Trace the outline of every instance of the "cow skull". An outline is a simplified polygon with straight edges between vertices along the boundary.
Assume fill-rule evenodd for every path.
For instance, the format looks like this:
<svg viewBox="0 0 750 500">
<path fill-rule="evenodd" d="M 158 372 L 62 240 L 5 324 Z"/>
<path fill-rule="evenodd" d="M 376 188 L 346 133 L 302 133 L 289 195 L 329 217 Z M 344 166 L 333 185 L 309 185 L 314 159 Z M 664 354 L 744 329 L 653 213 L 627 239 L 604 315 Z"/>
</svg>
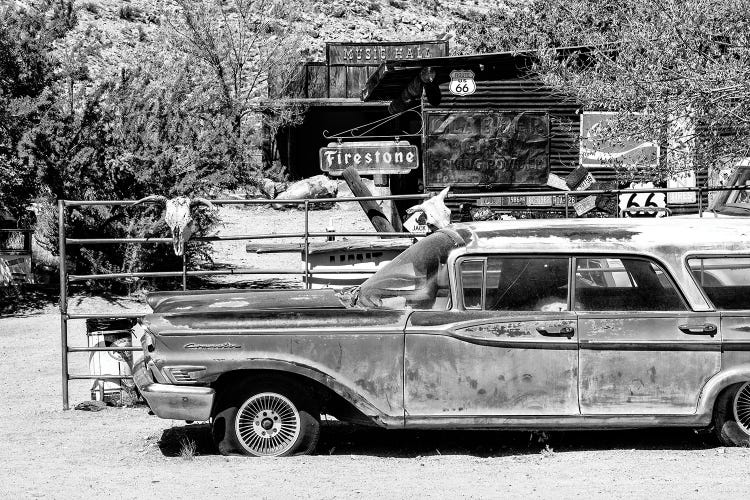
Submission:
<svg viewBox="0 0 750 500">
<path fill-rule="evenodd" d="M 413 206 L 406 210 L 409 215 L 418 212 L 423 212 L 426 217 L 426 223 L 431 226 L 441 229 L 449 225 L 451 212 L 449 208 L 445 205 L 444 201 L 451 186 L 448 186 L 437 195 L 424 201 L 423 203 Z"/>
<path fill-rule="evenodd" d="M 134 202 L 130 207 L 145 203 L 157 203 L 165 205 L 164 219 L 171 231 L 174 252 L 178 256 L 184 255 L 186 242 L 190 239 L 195 229 L 195 224 L 191 212 L 191 208 L 201 204 L 213 211 L 217 210 L 211 202 L 204 198 L 197 198 L 191 199 L 187 197 L 181 196 L 170 199 L 160 195 L 151 195 Z"/>
</svg>

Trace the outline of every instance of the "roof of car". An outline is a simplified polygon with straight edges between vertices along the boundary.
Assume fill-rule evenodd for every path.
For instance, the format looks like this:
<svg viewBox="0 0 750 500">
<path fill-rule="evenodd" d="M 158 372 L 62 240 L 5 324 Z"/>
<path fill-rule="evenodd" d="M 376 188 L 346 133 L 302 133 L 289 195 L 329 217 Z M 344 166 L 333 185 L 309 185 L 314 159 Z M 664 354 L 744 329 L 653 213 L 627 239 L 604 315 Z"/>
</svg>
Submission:
<svg viewBox="0 0 750 500">
<path fill-rule="evenodd" d="M 750 220 L 742 218 L 717 218 L 711 215 L 701 218 L 668 218 L 550 219 L 475 222 L 454 224 L 450 227 L 465 240 L 467 252 L 480 252 L 484 250 L 498 250 L 546 252 L 595 251 L 609 252 L 614 251 L 649 251 L 674 254 L 683 254 L 690 251 L 731 251 L 746 250 L 750 255 Z"/>
</svg>

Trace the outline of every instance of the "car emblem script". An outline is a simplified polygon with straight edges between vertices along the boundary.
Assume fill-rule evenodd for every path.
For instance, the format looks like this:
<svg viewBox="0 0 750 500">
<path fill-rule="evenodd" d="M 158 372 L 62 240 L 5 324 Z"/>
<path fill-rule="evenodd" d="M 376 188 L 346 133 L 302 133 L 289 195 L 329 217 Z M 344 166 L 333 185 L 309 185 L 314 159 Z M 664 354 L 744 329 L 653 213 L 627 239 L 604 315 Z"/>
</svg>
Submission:
<svg viewBox="0 0 750 500">
<path fill-rule="evenodd" d="M 242 346 L 226 342 L 222 344 L 205 344 L 191 343 L 185 344 L 184 348 L 187 349 L 240 349 Z"/>
</svg>

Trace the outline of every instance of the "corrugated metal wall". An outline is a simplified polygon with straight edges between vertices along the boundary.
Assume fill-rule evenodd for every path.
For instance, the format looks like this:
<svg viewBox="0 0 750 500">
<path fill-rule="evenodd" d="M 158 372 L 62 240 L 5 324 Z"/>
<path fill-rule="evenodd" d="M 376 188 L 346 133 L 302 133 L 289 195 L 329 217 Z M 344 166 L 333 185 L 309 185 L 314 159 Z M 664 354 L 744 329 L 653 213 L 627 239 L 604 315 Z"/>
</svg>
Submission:
<svg viewBox="0 0 750 500">
<path fill-rule="evenodd" d="M 579 143 L 580 129 L 579 106 L 574 102 L 567 100 L 539 82 L 522 79 L 515 80 L 487 81 L 476 82 L 477 91 L 470 96 L 460 97 L 451 94 L 447 83 L 440 86 L 442 97 L 440 105 L 436 107 L 431 106 L 424 100 L 423 105 L 424 122 L 427 123 L 426 116 L 431 111 L 447 111 L 460 109 L 510 111 L 516 112 L 525 111 L 548 112 L 550 120 L 550 172 L 562 177 L 566 176 L 579 165 Z M 616 176 L 613 168 L 604 166 L 588 168 L 598 182 L 616 182 Z M 675 214 L 698 212 L 698 203 L 686 205 L 667 205 Z M 545 186 L 533 188 L 527 187 L 508 189 L 518 191 L 541 191 L 553 189 Z M 704 173 L 698 175 L 698 186 L 705 185 L 708 176 Z M 530 211 L 539 212 L 550 211 L 543 207 L 532 207 Z M 456 200 L 451 203 L 453 212 L 462 200 Z M 707 207 L 707 196 L 704 194 L 703 207 Z"/>
</svg>

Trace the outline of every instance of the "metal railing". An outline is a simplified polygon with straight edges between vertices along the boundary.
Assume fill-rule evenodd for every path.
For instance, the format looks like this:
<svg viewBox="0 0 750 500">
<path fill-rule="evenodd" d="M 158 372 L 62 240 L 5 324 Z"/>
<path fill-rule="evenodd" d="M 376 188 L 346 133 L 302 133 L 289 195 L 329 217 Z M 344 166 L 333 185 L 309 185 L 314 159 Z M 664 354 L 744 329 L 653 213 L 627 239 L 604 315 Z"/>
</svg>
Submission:
<svg viewBox="0 0 750 500">
<path fill-rule="evenodd" d="M 309 226 L 310 205 L 329 203 L 354 203 L 371 200 L 375 201 L 420 200 L 428 198 L 429 194 L 283 200 L 283 205 L 302 205 L 304 209 L 304 231 L 298 232 L 194 237 L 191 241 L 212 242 L 216 241 L 261 240 L 288 238 L 302 238 L 302 243 L 303 269 L 237 269 L 215 270 L 187 270 L 187 257 L 183 255 L 182 271 L 152 272 L 109 273 L 83 275 L 69 274 L 67 264 L 67 246 L 74 245 L 128 244 L 172 244 L 172 238 L 68 238 L 66 230 L 66 214 L 69 209 L 86 206 L 128 206 L 134 204 L 136 200 L 116 200 L 84 201 L 58 200 L 59 255 L 60 263 L 60 292 L 62 391 L 63 409 L 69 409 L 69 380 L 119 380 L 133 378 L 119 374 L 108 374 L 98 375 L 70 373 L 68 354 L 105 351 L 112 352 L 141 351 L 141 347 L 91 347 L 69 346 L 68 321 L 73 320 L 112 318 L 140 318 L 144 313 L 125 313 L 118 311 L 107 313 L 85 313 L 71 312 L 68 307 L 68 287 L 70 283 L 85 281 L 124 278 L 165 278 L 182 277 L 182 288 L 187 291 L 187 277 L 193 276 L 248 275 L 300 275 L 304 277 L 305 287 L 310 288 L 311 277 L 317 274 L 327 275 L 373 273 L 373 270 L 326 270 L 313 272 L 310 267 L 310 239 L 343 236 L 410 238 L 425 236 L 424 233 L 395 232 L 341 231 L 311 232 Z M 625 194 L 693 192 L 697 193 L 698 212 L 702 216 L 704 210 L 702 194 L 712 191 L 721 191 L 748 188 L 748 186 L 740 187 L 653 188 L 574 191 L 550 191 L 498 192 L 449 194 L 447 199 L 476 200 L 483 198 L 495 198 L 529 196 L 563 196 L 565 200 L 564 207 L 564 217 L 570 217 L 572 204 L 576 199 L 592 195 L 608 195 L 617 196 Z M 211 201 L 215 205 L 270 205 L 275 201 L 266 199 L 251 199 L 245 200 L 221 199 Z M 501 207 L 506 211 L 520 207 Z M 613 217 L 624 215 L 618 211 Z"/>
</svg>

